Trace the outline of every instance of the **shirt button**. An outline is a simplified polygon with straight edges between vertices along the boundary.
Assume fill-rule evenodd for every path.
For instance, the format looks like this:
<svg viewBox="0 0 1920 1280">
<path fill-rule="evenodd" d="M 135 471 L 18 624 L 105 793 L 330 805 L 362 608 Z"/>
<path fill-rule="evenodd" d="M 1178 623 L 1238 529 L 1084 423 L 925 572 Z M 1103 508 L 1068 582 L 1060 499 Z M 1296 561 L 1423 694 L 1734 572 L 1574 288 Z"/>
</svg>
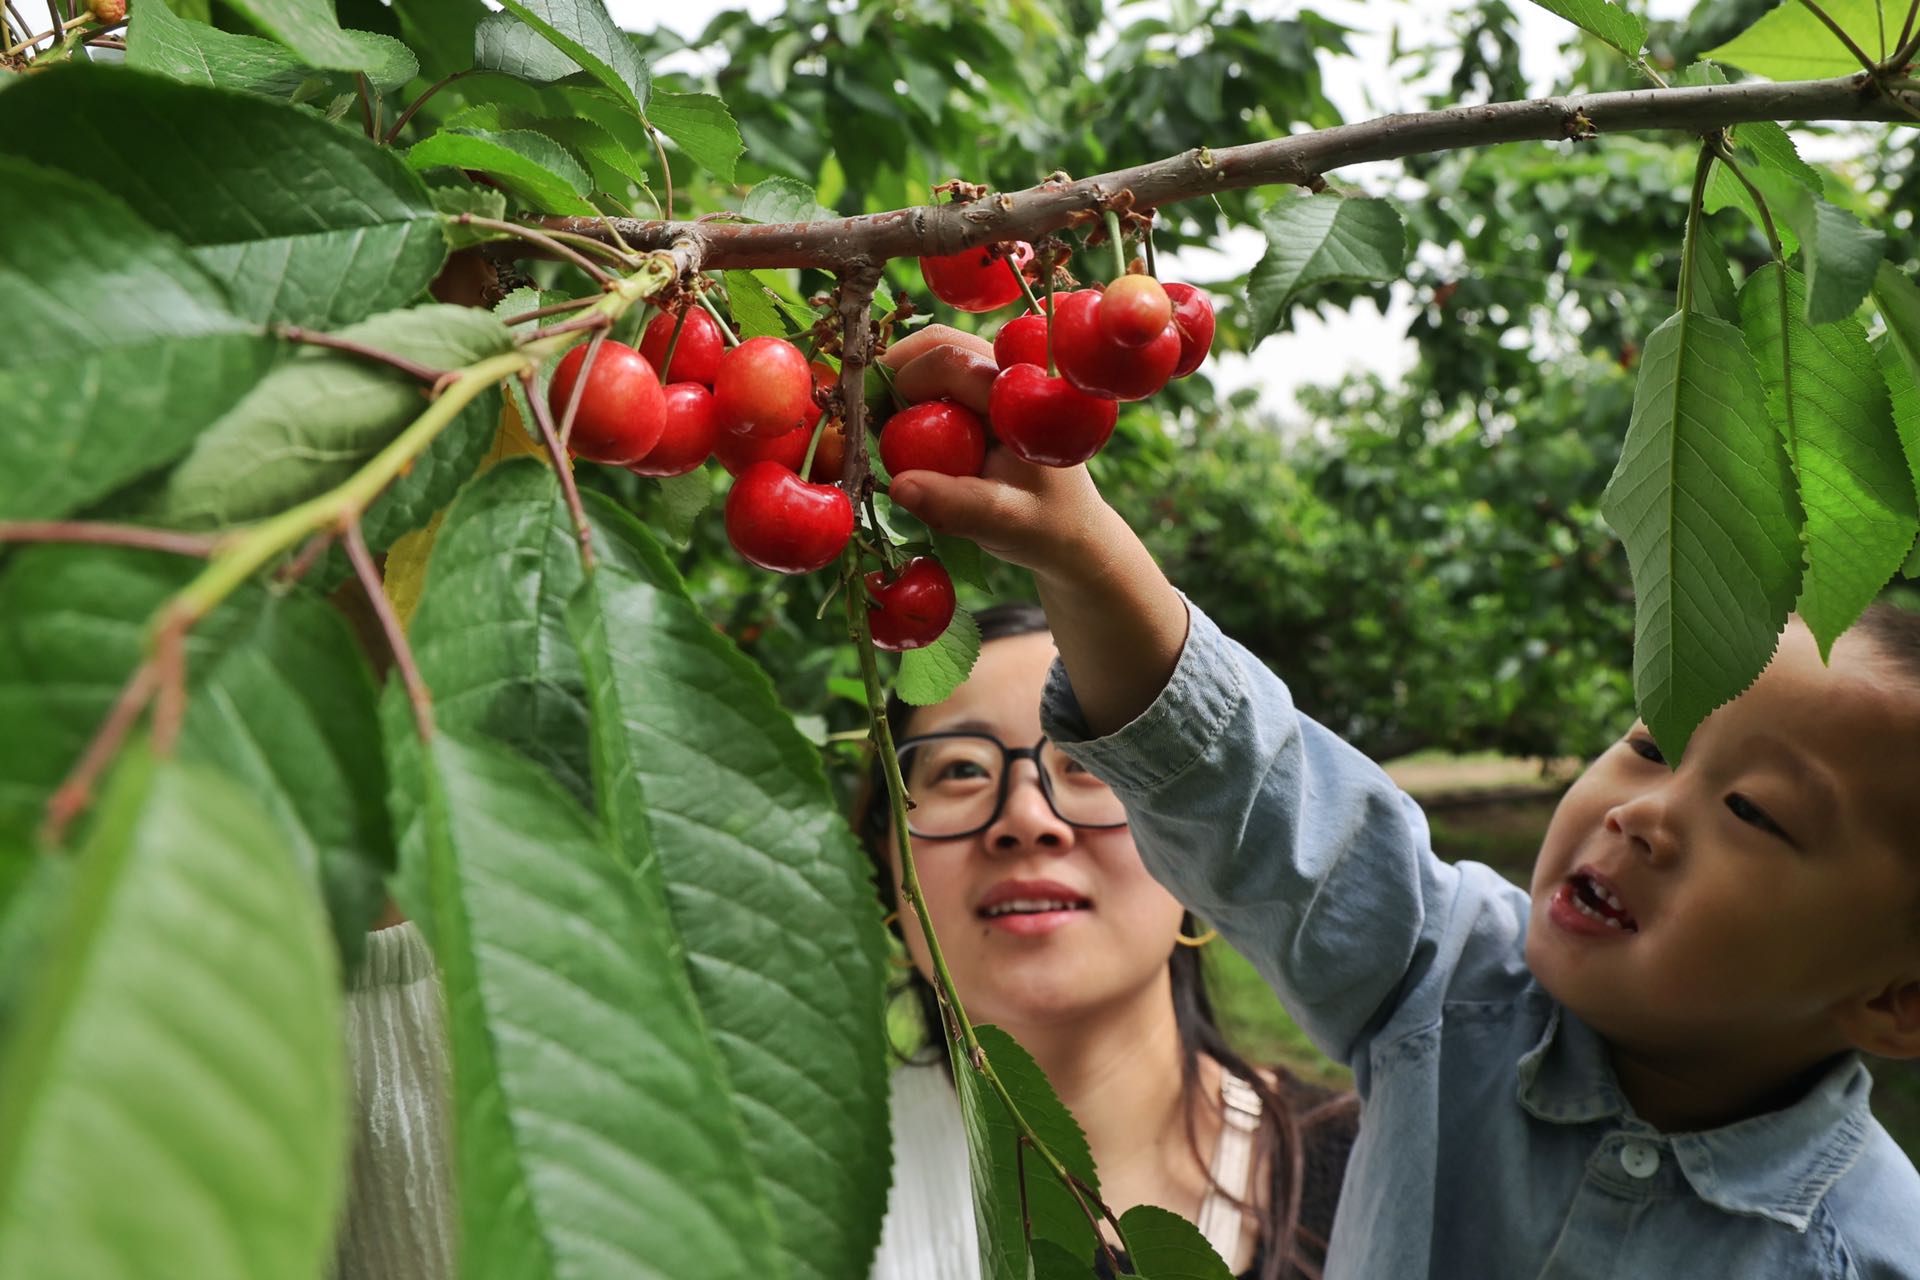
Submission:
<svg viewBox="0 0 1920 1280">
<path fill-rule="evenodd" d="M 1629 1175 L 1640 1180 L 1651 1177 L 1659 1168 L 1660 1158 L 1657 1148 L 1647 1143 L 1639 1141 L 1628 1141 L 1621 1150 L 1620 1158 L 1622 1166 Z"/>
</svg>

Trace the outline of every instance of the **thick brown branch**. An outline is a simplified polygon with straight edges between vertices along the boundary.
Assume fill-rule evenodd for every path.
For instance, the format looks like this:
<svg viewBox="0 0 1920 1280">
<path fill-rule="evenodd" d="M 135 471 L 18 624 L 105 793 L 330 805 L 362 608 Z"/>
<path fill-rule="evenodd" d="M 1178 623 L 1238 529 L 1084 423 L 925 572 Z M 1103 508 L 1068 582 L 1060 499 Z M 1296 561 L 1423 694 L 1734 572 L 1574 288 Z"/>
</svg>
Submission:
<svg viewBox="0 0 1920 1280">
<path fill-rule="evenodd" d="M 844 408 L 843 429 L 845 448 L 841 485 L 857 507 L 871 483 L 865 429 L 865 371 L 873 356 L 872 300 L 883 271 L 881 261 L 864 259 L 845 264 L 840 274 L 837 304 L 842 334 L 842 363 L 838 387 Z"/>
<path fill-rule="evenodd" d="M 1230 190 L 1277 184 L 1313 185 L 1325 171 L 1367 162 L 1524 140 L 1559 140 L 1611 133 L 1672 129 L 1701 135 L 1721 127 L 1759 120 L 1905 120 L 1916 96 L 1892 89 L 1883 97 L 1864 74 L 1817 81 L 1694 86 L 1566 96 L 1403 114 L 1215 151 L 1201 148 L 1152 163 L 1066 183 L 1054 183 L 964 203 L 909 208 L 845 219 L 789 224 L 736 224 L 615 220 L 627 243 L 637 250 L 665 247 L 684 238 L 701 244 L 704 269 L 813 267 L 839 270 L 857 257 L 877 260 L 950 252 L 1003 239 L 1036 239 L 1103 205 L 1124 188 L 1140 210 Z M 609 239 L 607 227 L 596 218 L 551 219 L 557 229 Z"/>
</svg>

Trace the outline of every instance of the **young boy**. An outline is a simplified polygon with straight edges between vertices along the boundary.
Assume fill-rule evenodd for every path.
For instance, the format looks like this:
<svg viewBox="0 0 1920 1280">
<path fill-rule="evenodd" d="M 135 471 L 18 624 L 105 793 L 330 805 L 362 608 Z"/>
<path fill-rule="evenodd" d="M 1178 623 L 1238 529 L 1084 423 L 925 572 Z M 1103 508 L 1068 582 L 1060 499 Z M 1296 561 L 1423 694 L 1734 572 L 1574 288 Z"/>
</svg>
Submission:
<svg viewBox="0 0 1920 1280">
<path fill-rule="evenodd" d="M 1181 598 L 1081 469 L 1047 471 L 995 452 L 982 479 L 910 473 L 894 479 L 892 498 L 927 522 L 1033 570 L 1060 651 L 1042 711 L 1047 733 L 1123 795 L 1148 869 L 1254 962 L 1321 1049 L 1351 1066 L 1365 1104 L 1326 1269 L 1334 1277 L 1920 1277 L 1920 1176 L 1871 1115 L 1861 1052 L 1920 1057 L 1920 622 L 1882 606 L 1835 644 L 1829 666 L 1797 621 L 1759 682 L 1700 726 L 1676 769 L 1640 724 L 1592 765 L 1558 805 L 1526 893 L 1483 866 L 1436 859 L 1422 812 L 1369 760 L 1293 708 L 1284 685 Z M 992 360 L 979 341 L 935 327 L 888 352 L 904 395 L 982 402 Z"/>
</svg>

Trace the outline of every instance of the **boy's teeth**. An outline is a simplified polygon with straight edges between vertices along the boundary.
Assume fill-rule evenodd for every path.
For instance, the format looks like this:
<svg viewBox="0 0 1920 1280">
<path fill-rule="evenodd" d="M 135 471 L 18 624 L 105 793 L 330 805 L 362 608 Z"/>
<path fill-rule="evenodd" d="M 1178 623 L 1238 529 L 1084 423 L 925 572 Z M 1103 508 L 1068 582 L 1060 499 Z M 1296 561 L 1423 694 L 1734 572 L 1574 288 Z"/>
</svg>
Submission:
<svg viewBox="0 0 1920 1280">
<path fill-rule="evenodd" d="M 1587 904 L 1577 893 L 1573 898 L 1574 905 L 1580 912 L 1617 930 L 1622 927 L 1620 920 L 1616 918 L 1604 915 Z"/>
</svg>

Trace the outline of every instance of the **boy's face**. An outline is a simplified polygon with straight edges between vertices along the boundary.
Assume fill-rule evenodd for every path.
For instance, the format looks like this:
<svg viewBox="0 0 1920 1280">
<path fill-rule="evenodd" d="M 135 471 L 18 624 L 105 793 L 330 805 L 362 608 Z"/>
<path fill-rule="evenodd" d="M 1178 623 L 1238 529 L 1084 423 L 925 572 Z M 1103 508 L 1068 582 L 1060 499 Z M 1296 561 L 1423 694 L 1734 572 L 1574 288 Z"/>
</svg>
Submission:
<svg viewBox="0 0 1920 1280">
<path fill-rule="evenodd" d="M 1620 1048 L 1645 1052 L 1762 1051 L 1813 1061 L 1848 1045 L 1832 1014 L 1843 1005 L 1913 971 L 1920 953 L 1914 918 L 1920 842 L 1920 688 L 1869 640 L 1845 635 L 1823 666 L 1811 634 L 1795 621 L 1770 666 L 1743 696 L 1715 711 L 1695 732 L 1678 769 L 1670 769 L 1641 723 L 1597 759 L 1561 800 L 1535 867 L 1526 954 L 1529 967 L 1547 990 Z"/>
</svg>

